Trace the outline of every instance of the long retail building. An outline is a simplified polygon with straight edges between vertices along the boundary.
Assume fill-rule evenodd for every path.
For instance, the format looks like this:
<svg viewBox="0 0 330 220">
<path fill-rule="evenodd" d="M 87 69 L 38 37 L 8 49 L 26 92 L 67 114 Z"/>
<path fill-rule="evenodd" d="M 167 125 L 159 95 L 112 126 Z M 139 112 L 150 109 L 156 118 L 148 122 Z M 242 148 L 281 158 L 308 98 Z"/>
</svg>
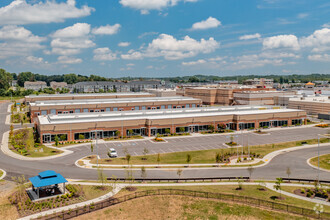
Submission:
<svg viewBox="0 0 330 220">
<path fill-rule="evenodd" d="M 25 103 L 29 104 L 33 102 L 39 101 L 58 100 L 71 100 L 90 99 L 103 99 L 124 98 L 136 98 L 141 97 L 139 98 L 146 97 L 155 97 L 156 95 L 154 94 L 142 92 L 129 92 L 127 93 L 93 93 L 73 94 L 56 94 L 30 95 L 25 97 Z"/>
<path fill-rule="evenodd" d="M 193 108 L 202 106 L 202 100 L 188 97 L 147 97 L 139 98 L 133 97 L 135 98 L 127 98 L 105 99 L 89 99 L 61 100 L 41 101 L 37 101 L 33 103 L 30 103 L 30 111 L 31 121 L 33 122 L 38 115 L 44 115 L 51 114 L 55 115 L 60 114 L 85 113 L 119 111 L 146 110 L 168 109 L 185 108 Z"/>
<path fill-rule="evenodd" d="M 138 135 L 147 136 L 153 136 L 157 134 L 187 132 L 191 133 L 209 130 L 211 126 L 218 130 L 224 123 L 228 129 L 237 130 L 264 127 L 269 127 L 288 126 L 306 123 L 306 112 L 302 110 L 289 109 L 271 106 L 233 106 L 229 107 L 218 107 L 179 109 L 161 109 L 153 111 L 108 112 L 90 113 L 79 113 L 55 115 L 39 115 L 37 121 L 37 129 L 42 143 L 54 142 L 56 136 L 60 137 L 64 141 L 76 141 L 96 138 L 108 138 L 116 136 Z"/>
</svg>

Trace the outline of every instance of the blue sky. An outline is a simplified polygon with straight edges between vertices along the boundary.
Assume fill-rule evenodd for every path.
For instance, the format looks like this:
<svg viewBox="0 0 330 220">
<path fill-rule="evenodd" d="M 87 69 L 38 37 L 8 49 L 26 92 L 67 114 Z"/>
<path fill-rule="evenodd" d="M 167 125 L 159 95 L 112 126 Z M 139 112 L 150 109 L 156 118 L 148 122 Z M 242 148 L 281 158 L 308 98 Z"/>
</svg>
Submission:
<svg viewBox="0 0 330 220">
<path fill-rule="evenodd" d="M 110 77 L 133 76 L 155 77 L 160 76 L 177 76 L 197 74 L 228 75 L 253 74 L 290 74 L 329 73 L 330 61 L 330 2 L 326 0 L 161 0 L 53 0 L 46 1 L 33 0 L 1 0 L 0 5 L 0 67 L 12 72 L 30 71 L 42 74 L 57 74 L 74 73 L 86 75 L 95 74 Z"/>
</svg>

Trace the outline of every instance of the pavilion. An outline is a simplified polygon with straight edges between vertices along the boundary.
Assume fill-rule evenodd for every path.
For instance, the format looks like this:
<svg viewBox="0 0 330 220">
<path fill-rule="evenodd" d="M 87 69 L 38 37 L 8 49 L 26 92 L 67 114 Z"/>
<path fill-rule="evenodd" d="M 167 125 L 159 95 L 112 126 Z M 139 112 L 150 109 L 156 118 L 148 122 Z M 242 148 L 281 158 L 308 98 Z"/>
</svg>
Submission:
<svg viewBox="0 0 330 220">
<path fill-rule="evenodd" d="M 32 197 L 37 197 L 34 199 L 38 199 L 41 197 L 46 197 L 65 193 L 65 183 L 68 182 L 62 175 L 51 170 L 47 170 L 47 171 L 40 172 L 38 175 L 30 178 L 29 179 L 32 184 L 32 191 L 36 195 Z M 62 192 L 58 184 L 62 183 L 63 185 Z"/>
</svg>

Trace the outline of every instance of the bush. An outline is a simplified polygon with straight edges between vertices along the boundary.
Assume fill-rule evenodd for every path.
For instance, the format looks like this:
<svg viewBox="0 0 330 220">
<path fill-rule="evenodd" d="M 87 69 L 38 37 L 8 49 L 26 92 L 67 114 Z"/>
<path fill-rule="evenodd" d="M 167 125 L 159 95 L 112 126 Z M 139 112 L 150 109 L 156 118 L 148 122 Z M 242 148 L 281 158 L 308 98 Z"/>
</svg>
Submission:
<svg viewBox="0 0 330 220">
<path fill-rule="evenodd" d="M 311 192 L 308 192 L 307 195 L 307 197 L 311 197 L 312 196 Z"/>
</svg>

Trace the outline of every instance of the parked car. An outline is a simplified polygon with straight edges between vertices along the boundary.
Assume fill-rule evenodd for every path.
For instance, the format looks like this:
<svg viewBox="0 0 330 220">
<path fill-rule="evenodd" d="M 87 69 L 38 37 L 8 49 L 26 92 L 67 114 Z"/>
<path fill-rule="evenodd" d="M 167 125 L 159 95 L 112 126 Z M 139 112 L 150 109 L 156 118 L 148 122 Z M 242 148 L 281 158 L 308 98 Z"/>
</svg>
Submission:
<svg viewBox="0 0 330 220">
<path fill-rule="evenodd" d="M 111 158 L 116 157 L 118 157 L 117 151 L 113 148 L 109 148 L 108 152 L 108 156 Z"/>
</svg>

